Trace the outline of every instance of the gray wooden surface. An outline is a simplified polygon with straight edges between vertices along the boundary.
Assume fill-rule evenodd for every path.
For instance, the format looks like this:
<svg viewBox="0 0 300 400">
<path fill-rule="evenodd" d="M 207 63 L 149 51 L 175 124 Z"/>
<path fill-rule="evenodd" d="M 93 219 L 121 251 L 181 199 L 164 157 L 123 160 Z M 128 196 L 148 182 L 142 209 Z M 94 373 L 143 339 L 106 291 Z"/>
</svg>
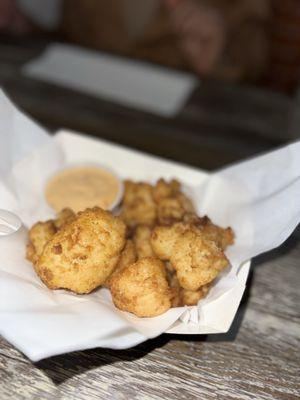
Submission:
<svg viewBox="0 0 300 400">
<path fill-rule="evenodd" d="M 126 351 L 96 349 L 63 355 L 32 363 L 4 339 L 0 339 L 0 399 L 205 399 L 298 399 L 300 395 L 300 326 L 299 322 L 300 246 L 299 228 L 283 246 L 254 260 L 245 295 L 232 327 L 227 334 L 206 336 L 163 335 Z M 285 140 L 291 101 L 281 96 L 251 89 L 236 88 L 207 82 L 197 91 L 179 116 L 172 120 L 165 119 L 127 109 L 66 90 L 26 79 L 18 71 L 19 66 L 38 51 L 39 47 L 30 43 L 24 44 L 6 42 L 0 46 L 0 82 L 14 99 L 41 122 L 54 129 L 64 125 L 158 154 L 203 167 L 215 168 L 229 162 L 276 146 Z"/>
</svg>

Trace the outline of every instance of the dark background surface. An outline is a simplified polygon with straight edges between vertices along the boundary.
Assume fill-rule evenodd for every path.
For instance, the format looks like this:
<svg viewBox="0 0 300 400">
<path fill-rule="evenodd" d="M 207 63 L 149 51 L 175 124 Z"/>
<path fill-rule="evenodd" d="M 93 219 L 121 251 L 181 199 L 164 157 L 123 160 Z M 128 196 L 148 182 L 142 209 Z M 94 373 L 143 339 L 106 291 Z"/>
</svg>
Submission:
<svg viewBox="0 0 300 400">
<path fill-rule="evenodd" d="M 85 94 L 24 77 L 21 71 L 22 65 L 42 52 L 48 42 L 44 40 L 32 41 L 3 37 L 0 41 L 0 84 L 17 104 L 34 118 L 52 131 L 64 127 L 119 143 L 161 156 L 207 169 L 214 169 L 255 154 L 269 150 L 297 137 L 297 127 L 294 122 L 297 105 L 294 99 L 280 93 L 244 85 L 243 86 L 203 79 L 184 107 L 175 118 L 166 118 L 124 107 Z"/>
</svg>

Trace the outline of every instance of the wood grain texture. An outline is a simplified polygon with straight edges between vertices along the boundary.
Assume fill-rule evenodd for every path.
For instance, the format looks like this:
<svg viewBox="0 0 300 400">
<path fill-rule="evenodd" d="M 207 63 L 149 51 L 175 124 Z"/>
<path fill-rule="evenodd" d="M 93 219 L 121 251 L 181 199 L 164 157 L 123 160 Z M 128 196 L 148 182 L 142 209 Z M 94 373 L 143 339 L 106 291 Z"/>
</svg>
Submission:
<svg viewBox="0 0 300 400">
<path fill-rule="evenodd" d="M 32 363 L 4 339 L 0 339 L 0 400 L 47 399 L 77 399 L 82 400 L 105 399 L 171 399 L 230 400 L 275 399 L 292 400 L 300 398 L 300 353 L 299 348 L 300 336 L 299 295 L 300 273 L 300 228 L 282 247 L 254 260 L 246 292 L 232 327 L 227 334 L 205 336 L 163 335 L 131 349 L 120 351 L 97 349 L 67 354 Z M 187 105 L 179 116 L 170 120 L 121 107 L 64 89 L 26 79 L 20 75 L 18 68 L 26 60 L 37 54 L 37 46 L 30 44 L 11 43 L 0 46 L 0 85 L 4 84 L 10 95 L 23 107 L 42 122 L 55 129 L 63 125 L 157 154 L 202 167 L 215 168 L 229 162 L 275 146 L 284 140 L 290 103 L 286 98 L 256 90 L 204 83 L 199 91 L 195 92 Z"/>
</svg>

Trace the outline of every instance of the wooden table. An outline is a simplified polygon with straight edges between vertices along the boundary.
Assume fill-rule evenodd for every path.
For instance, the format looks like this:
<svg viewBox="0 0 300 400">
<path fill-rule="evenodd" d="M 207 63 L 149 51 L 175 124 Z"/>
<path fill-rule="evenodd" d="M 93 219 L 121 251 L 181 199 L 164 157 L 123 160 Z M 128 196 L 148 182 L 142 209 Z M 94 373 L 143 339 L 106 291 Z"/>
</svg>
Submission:
<svg viewBox="0 0 300 400">
<path fill-rule="evenodd" d="M 288 241 L 278 249 L 255 259 L 245 295 L 232 327 L 227 334 L 202 336 L 163 335 L 126 351 L 96 349 L 53 357 L 37 363 L 32 363 L 4 339 L 0 340 L 0 399 L 205 399 L 297 399 L 300 395 L 299 367 L 300 363 L 299 350 L 300 327 L 299 323 L 300 233 L 299 228 Z M 0 45 L 0 83 L 18 104 L 42 123 L 54 130 L 62 126 L 78 130 L 196 166 L 212 169 L 253 154 L 270 149 L 287 140 L 289 129 L 289 116 L 293 105 L 291 100 L 280 95 L 251 88 L 231 86 L 204 81 L 177 117 L 172 120 L 140 112 L 47 84 L 24 78 L 18 69 L 24 62 L 40 52 L 45 43 L 11 41 L 6 38 Z"/>
</svg>

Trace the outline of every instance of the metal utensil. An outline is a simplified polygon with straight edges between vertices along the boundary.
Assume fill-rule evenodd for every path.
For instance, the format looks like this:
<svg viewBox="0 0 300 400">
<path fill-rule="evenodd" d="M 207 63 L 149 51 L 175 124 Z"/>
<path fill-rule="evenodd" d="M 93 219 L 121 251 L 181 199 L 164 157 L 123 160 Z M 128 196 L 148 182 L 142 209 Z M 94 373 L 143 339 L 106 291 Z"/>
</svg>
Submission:
<svg viewBox="0 0 300 400">
<path fill-rule="evenodd" d="M 22 223 L 19 217 L 13 213 L 9 211 L 2 209 L 0 209 L 0 237 L 2 236 L 6 236 L 14 233 L 18 231 L 22 225 Z"/>
</svg>

